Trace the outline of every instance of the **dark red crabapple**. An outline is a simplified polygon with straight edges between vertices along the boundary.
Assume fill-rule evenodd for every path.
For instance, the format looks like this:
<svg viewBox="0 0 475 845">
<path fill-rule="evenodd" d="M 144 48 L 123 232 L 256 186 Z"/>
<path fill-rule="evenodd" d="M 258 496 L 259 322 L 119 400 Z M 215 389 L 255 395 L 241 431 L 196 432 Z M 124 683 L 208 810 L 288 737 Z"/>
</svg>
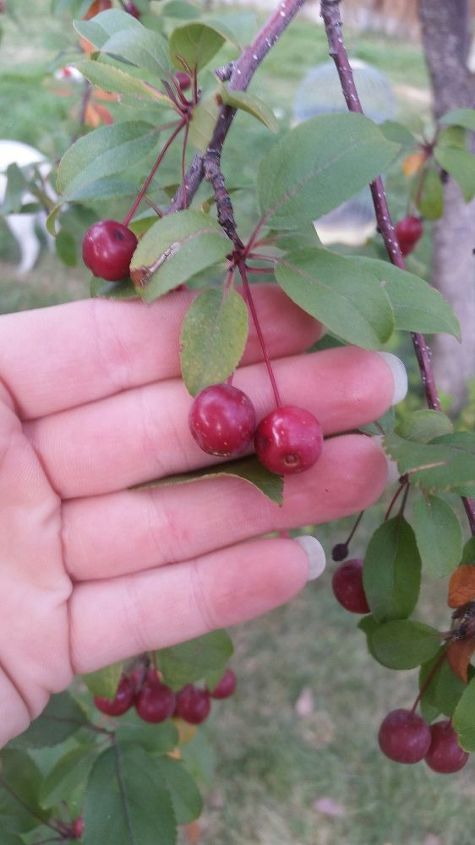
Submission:
<svg viewBox="0 0 475 845">
<path fill-rule="evenodd" d="M 129 14 L 138 19 L 141 17 L 141 13 L 137 7 L 133 2 L 126 2 L 125 7 L 125 11 L 129 13 Z"/>
<path fill-rule="evenodd" d="M 449 719 L 434 723 L 430 728 L 431 736 L 431 745 L 424 759 L 428 766 L 436 772 L 447 774 L 454 773 L 462 769 L 466 764 L 469 758 L 469 753 L 465 751 L 459 746 L 457 735 Z"/>
<path fill-rule="evenodd" d="M 175 693 L 166 685 L 162 683 L 154 670 L 150 670 L 142 687 L 136 697 L 135 702 L 135 706 L 138 714 L 144 721 L 152 723 L 160 723 L 171 717 L 175 709 L 176 699 Z"/>
<path fill-rule="evenodd" d="M 419 217 L 408 215 L 396 223 L 395 231 L 402 255 L 406 256 L 411 253 L 422 236 L 424 229 L 422 220 Z"/>
<path fill-rule="evenodd" d="M 111 220 L 102 220 L 92 225 L 86 232 L 83 239 L 82 248 L 83 261 L 95 276 L 111 281 L 118 281 L 128 276 L 131 259 L 138 242 L 134 233 L 120 222 Z"/>
<path fill-rule="evenodd" d="M 210 696 L 207 690 L 196 687 L 192 684 L 188 684 L 179 691 L 176 697 L 176 705 L 174 715 L 191 724 L 197 725 L 205 721 L 210 712 L 211 706 Z"/>
<path fill-rule="evenodd" d="M 338 567 L 335 571 L 332 580 L 332 586 L 334 594 L 338 602 L 349 612 L 361 614 L 366 614 L 370 612 L 363 585 L 363 561 L 360 559 L 350 559 Z"/>
<path fill-rule="evenodd" d="M 293 406 L 285 406 L 277 408 L 262 419 L 257 428 L 254 441 L 256 454 L 261 463 L 272 472 L 279 474 L 287 474 L 298 473 L 308 469 L 315 464 L 321 454 L 323 442 L 321 426 L 317 419 L 307 410 Z"/>
<path fill-rule="evenodd" d="M 118 716 L 122 715 L 129 710 L 133 703 L 135 693 L 133 684 L 131 680 L 128 676 L 124 675 L 121 678 L 114 698 L 110 698 L 95 696 L 94 701 L 96 708 L 106 715 L 113 716 Z"/>
<path fill-rule="evenodd" d="M 347 557 L 349 552 L 348 545 L 345 543 L 339 543 L 334 546 L 332 550 L 332 560 L 336 562 L 343 561 Z"/>
<path fill-rule="evenodd" d="M 84 821 L 82 817 L 79 817 L 73 821 L 72 826 L 72 838 L 79 839 L 83 836 L 85 829 L 85 825 Z"/>
<path fill-rule="evenodd" d="M 191 78 L 189 74 L 185 72 L 181 71 L 177 71 L 175 74 L 175 78 L 181 90 L 184 91 L 191 87 Z"/>
<path fill-rule="evenodd" d="M 406 709 L 396 709 L 388 714 L 383 721 L 379 730 L 378 739 L 381 750 L 391 760 L 406 764 L 414 764 L 425 758 L 431 743 L 431 734 L 429 726 L 418 714 Z"/>
<path fill-rule="evenodd" d="M 236 688 L 237 679 L 233 669 L 227 669 L 226 671 L 218 683 L 210 692 L 211 696 L 216 699 L 225 699 L 233 695 Z"/>
<path fill-rule="evenodd" d="M 189 414 L 189 424 L 192 435 L 202 450 L 209 454 L 228 457 L 240 455 L 250 446 L 255 431 L 256 423 L 254 406 L 248 396 L 240 390 L 228 384 L 216 384 L 206 388 L 195 397 Z"/>
</svg>

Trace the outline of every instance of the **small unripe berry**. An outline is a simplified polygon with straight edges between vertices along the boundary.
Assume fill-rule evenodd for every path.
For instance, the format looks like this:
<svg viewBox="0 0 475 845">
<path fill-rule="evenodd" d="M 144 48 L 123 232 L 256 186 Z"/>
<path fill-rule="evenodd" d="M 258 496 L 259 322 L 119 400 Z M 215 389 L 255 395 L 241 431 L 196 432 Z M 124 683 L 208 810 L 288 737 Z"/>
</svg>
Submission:
<svg viewBox="0 0 475 845">
<path fill-rule="evenodd" d="M 189 74 L 185 72 L 181 71 L 177 71 L 175 74 L 175 78 L 181 90 L 184 91 L 191 87 L 191 78 Z"/>
<path fill-rule="evenodd" d="M 337 600 L 344 608 L 350 612 L 361 614 L 366 614 L 370 612 L 370 608 L 368 604 L 363 585 L 363 561 L 360 559 L 353 559 L 347 561 L 339 566 L 334 573 L 332 580 L 332 586 L 334 594 Z"/>
<path fill-rule="evenodd" d="M 348 545 L 344 543 L 339 543 L 334 546 L 332 550 L 332 560 L 336 562 L 344 561 L 347 556 L 349 552 Z"/>
<path fill-rule="evenodd" d="M 77 839 L 81 839 L 85 831 L 85 823 L 82 817 L 77 817 L 72 824 L 72 834 L 73 838 Z"/>
<path fill-rule="evenodd" d="M 277 408 L 262 419 L 257 428 L 254 441 L 257 457 L 266 468 L 277 474 L 292 474 L 301 472 L 313 466 L 320 456 L 322 450 L 323 440 L 321 427 L 317 419 L 307 410 L 293 406 L 284 406 Z"/>
<path fill-rule="evenodd" d="M 254 407 L 249 397 L 240 390 L 228 384 L 216 384 L 208 387 L 201 391 L 195 398 L 190 411 L 189 422 L 191 433 L 202 450 L 209 454 L 228 457 L 240 455 L 248 449 L 252 441 L 256 424 L 255 412 Z"/>
<path fill-rule="evenodd" d="M 397 238 L 402 255 L 406 256 L 411 253 L 422 236 L 424 229 L 422 219 L 415 216 L 409 215 L 397 222 L 395 229 Z"/>
<path fill-rule="evenodd" d="M 82 248 L 83 261 L 95 276 L 111 281 L 118 281 L 129 276 L 130 263 L 138 242 L 134 233 L 120 222 L 111 220 L 102 220 L 92 225 L 86 232 L 83 239 Z"/>
<path fill-rule="evenodd" d="M 414 764 L 425 758 L 431 743 L 431 734 L 429 726 L 417 713 L 404 709 L 396 709 L 388 714 L 383 721 L 379 730 L 378 739 L 381 750 L 391 760 L 405 764 Z"/>
<path fill-rule="evenodd" d="M 237 679 L 233 669 L 227 669 L 226 671 L 216 686 L 210 692 L 211 696 L 216 699 L 225 699 L 233 695 L 236 688 Z"/>
</svg>

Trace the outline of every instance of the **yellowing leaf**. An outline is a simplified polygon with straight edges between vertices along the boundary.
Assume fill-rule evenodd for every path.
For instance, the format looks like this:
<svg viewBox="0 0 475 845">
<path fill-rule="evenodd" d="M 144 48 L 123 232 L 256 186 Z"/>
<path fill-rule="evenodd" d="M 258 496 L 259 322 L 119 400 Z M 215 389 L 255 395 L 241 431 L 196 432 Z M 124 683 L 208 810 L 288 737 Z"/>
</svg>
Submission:
<svg viewBox="0 0 475 845">
<path fill-rule="evenodd" d="M 467 603 L 475 600 L 475 566 L 469 565 L 460 565 L 453 573 L 450 579 L 449 586 L 449 590 L 448 603 L 450 608 L 457 608 Z"/>
</svg>

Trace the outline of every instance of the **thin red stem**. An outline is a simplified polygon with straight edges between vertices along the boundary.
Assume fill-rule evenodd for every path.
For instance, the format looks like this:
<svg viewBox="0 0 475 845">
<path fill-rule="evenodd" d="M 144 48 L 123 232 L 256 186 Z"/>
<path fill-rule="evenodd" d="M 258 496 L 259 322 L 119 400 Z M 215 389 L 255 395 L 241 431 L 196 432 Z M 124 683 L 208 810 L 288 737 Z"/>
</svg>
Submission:
<svg viewBox="0 0 475 845">
<path fill-rule="evenodd" d="M 160 152 L 156 161 L 132 205 L 125 217 L 123 221 L 124 226 L 128 226 L 144 197 L 167 151 L 185 124 L 184 120 L 180 121 Z"/>
<path fill-rule="evenodd" d="M 384 517 L 384 521 L 388 520 L 394 506 L 402 492 L 407 484 L 406 480 L 405 482 L 400 484 L 400 485 L 393 496 Z"/>
<path fill-rule="evenodd" d="M 418 705 L 422 697 L 428 688 L 433 679 L 435 675 L 446 658 L 446 650 L 444 649 L 435 663 L 421 687 L 413 705 L 411 709 L 411 713 L 415 713 Z"/>
<path fill-rule="evenodd" d="M 361 511 L 357 518 L 349 535 L 344 545 L 348 547 L 361 521 L 365 513 L 364 509 L 363 511 Z"/>
<path fill-rule="evenodd" d="M 278 407 L 282 405 L 280 396 L 275 377 L 263 335 L 259 321 L 252 294 L 251 287 L 248 280 L 245 262 L 242 257 L 238 262 L 238 267 L 241 277 L 245 294 L 260 344 L 274 394 L 276 406 Z"/>
<path fill-rule="evenodd" d="M 248 273 L 255 274 L 261 274 L 268 275 L 273 271 L 267 268 L 257 268 L 251 267 L 248 265 L 246 265 L 246 270 L 247 268 Z"/>
<path fill-rule="evenodd" d="M 188 205 L 187 191 L 186 178 L 186 155 L 188 138 L 189 132 L 189 128 L 190 124 L 187 121 L 185 128 L 184 138 L 183 142 L 182 153 L 181 169 L 182 175 L 182 182 L 184 194 L 184 199 L 183 204 L 186 209 Z"/>
</svg>

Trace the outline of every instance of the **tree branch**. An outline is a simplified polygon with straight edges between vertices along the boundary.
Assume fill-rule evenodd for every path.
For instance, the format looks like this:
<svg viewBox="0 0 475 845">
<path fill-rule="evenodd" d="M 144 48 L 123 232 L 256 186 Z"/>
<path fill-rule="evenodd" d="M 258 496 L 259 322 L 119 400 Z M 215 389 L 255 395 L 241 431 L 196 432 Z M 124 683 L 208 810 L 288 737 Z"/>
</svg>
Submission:
<svg viewBox="0 0 475 845">
<path fill-rule="evenodd" d="M 344 42 L 340 9 L 340 0 L 321 0 L 321 13 L 324 23 L 329 46 L 329 54 L 334 61 L 340 80 L 343 94 L 349 111 L 363 113 L 352 70 Z M 405 269 L 405 263 L 395 233 L 382 178 L 378 177 L 370 186 L 377 221 L 390 261 L 401 269 Z M 419 369 L 428 407 L 435 410 L 440 410 L 440 403 L 430 359 L 431 352 L 422 333 L 411 333 L 413 343 Z M 462 499 L 466 511 L 472 533 L 475 534 L 475 502 L 467 498 Z"/>
</svg>

